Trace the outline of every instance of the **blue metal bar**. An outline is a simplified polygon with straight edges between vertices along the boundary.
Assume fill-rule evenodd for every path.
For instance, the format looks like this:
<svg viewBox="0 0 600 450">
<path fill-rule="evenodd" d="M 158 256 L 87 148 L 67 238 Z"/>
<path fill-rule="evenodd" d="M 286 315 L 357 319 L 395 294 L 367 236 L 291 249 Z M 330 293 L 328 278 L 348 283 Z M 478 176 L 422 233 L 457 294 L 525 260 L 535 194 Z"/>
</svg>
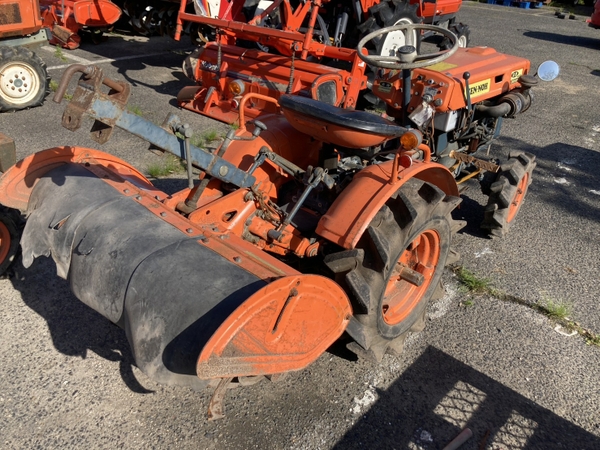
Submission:
<svg viewBox="0 0 600 450">
<path fill-rule="evenodd" d="M 186 156 L 184 141 L 149 121 L 143 118 L 124 110 L 110 101 L 97 96 L 87 112 L 91 117 L 109 125 L 113 124 L 184 160 Z M 203 149 L 197 147 L 190 144 L 190 149 L 192 164 L 208 174 L 225 182 L 234 184 L 239 187 L 251 187 L 255 182 L 255 178 L 224 159 Z"/>
</svg>

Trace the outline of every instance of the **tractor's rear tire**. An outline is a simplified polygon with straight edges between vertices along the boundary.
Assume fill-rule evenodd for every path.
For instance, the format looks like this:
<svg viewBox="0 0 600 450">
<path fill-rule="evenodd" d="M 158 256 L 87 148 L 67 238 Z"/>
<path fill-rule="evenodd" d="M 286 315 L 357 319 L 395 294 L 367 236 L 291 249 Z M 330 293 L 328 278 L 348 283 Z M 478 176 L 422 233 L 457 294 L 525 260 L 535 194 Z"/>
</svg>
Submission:
<svg viewBox="0 0 600 450">
<path fill-rule="evenodd" d="M 20 225 L 20 216 L 17 211 L 0 206 L 0 277 L 4 277 L 7 272 L 15 261 L 20 249 L 19 244 L 22 228 Z"/>
<path fill-rule="evenodd" d="M 49 78 L 47 74 L 46 66 L 42 59 L 30 50 L 23 47 L 5 47 L 0 47 L 0 112 L 12 111 L 26 109 L 41 105 L 49 93 Z"/>
<path fill-rule="evenodd" d="M 407 1 L 390 0 L 384 0 L 369 8 L 370 17 L 358 27 L 361 37 L 385 27 L 404 24 L 421 23 L 422 19 L 417 14 L 417 4 L 411 4 Z M 381 36 L 369 42 L 375 47 L 368 50 L 372 53 L 379 55 L 388 54 L 391 47 L 394 42 L 399 46 L 403 46 L 404 36 L 402 32 L 396 32 Z M 403 42 L 397 43 L 398 38 Z"/>
<path fill-rule="evenodd" d="M 451 235 L 456 227 L 449 213 L 461 202 L 458 197 L 448 196 L 435 186 L 417 179 L 411 179 L 406 182 L 375 216 L 354 250 L 344 251 L 327 256 L 325 262 L 336 275 L 336 280 L 344 287 L 353 303 L 355 314 L 347 332 L 356 340 L 348 347 L 360 356 L 365 356 L 380 362 L 386 351 L 395 354 L 401 353 L 406 334 L 423 330 L 427 303 L 439 289 L 441 276 L 450 251 Z"/>
<path fill-rule="evenodd" d="M 484 218 L 481 228 L 487 230 L 491 238 L 504 236 L 509 230 L 522 205 L 529 186 L 532 180 L 532 173 L 536 165 L 535 155 L 524 152 L 510 153 L 508 162 L 502 164 L 495 181 L 490 186 L 490 196 L 484 214 Z"/>
</svg>

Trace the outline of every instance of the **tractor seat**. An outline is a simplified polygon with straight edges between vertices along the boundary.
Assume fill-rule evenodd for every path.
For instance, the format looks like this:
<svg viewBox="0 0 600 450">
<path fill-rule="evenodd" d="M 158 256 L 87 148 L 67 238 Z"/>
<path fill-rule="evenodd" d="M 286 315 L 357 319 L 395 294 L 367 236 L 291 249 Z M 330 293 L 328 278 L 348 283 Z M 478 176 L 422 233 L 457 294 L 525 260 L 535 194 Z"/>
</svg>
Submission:
<svg viewBox="0 0 600 450">
<path fill-rule="evenodd" d="M 284 115 L 294 128 L 321 141 L 349 148 L 362 148 L 376 146 L 392 138 L 398 137 L 405 133 L 407 129 L 377 115 L 361 111 L 343 109 L 309 98 L 293 95 L 282 95 L 278 100 Z"/>
</svg>

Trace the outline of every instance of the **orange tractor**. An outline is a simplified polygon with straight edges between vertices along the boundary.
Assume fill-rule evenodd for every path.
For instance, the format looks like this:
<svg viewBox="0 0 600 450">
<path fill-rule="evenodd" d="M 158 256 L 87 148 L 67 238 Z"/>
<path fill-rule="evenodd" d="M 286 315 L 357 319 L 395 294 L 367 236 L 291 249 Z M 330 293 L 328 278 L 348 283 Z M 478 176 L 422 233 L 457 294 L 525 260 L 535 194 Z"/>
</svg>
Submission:
<svg viewBox="0 0 600 450">
<path fill-rule="evenodd" d="M 45 63 L 33 51 L 38 47 L 48 43 L 49 35 L 48 30 L 44 28 L 40 14 L 39 4 L 37 0 L 16 0 L 12 1 L 3 1 L 0 5 L 0 112 L 20 110 L 41 105 L 49 92 L 49 80 Z"/>
<path fill-rule="evenodd" d="M 457 257 L 451 246 L 453 234 L 464 225 L 450 216 L 461 200 L 456 175 L 466 164 L 499 170 L 499 179 L 491 186 L 494 209 L 487 223 L 501 234 L 521 206 L 535 162 L 530 154 L 515 155 L 507 165 L 497 166 L 471 155 L 496 136 L 501 118 L 514 116 L 530 107 L 530 90 L 538 79 L 529 73 L 529 61 L 484 48 L 459 49 L 457 37 L 451 31 L 430 25 L 403 24 L 375 31 L 362 39 L 358 49 L 344 59 L 357 67 L 371 64 L 376 75 L 370 90 L 387 104 L 387 117 L 343 107 L 355 83 L 367 87 L 364 74 L 350 81 L 345 71 L 302 59 L 303 50 L 317 55 L 321 48 L 303 34 L 231 22 L 223 32 L 242 33 L 245 39 L 290 41 L 291 56 L 269 54 L 256 49 L 239 50 L 222 43 L 208 44 L 205 51 L 216 59 L 199 59 L 196 69 L 210 72 L 209 83 L 188 94 L 203 112 L 227 119 L 235 112 L 240 128 L 230 130 L 219 148 L 211 152 L 191 145 L 191 129 L 171 114 L 160 128 L 126 110 L 130 85 L 106 78 L 97 67 L 76 65 L 66 70 L 54 100 L 60 102 L 73 75 L 81 73 L 79 84 L 63 115 L 63 126 L 77 131 L 85 114 L 95 119 L 90 136 L 105 143 L 115 127 L 122 128 L 187 161 L 188 187 L 171 194 L 160 191 L 133 166 L 99 150 L 65 146 L 36 153 L 13 165 L 0 179 L 0 203 L 28 214 L 21 241 L 23 264 L 28 267 L 38 255 L 53 256 L 59 276 L 68 279 L 75 296 L 125 330 L 138 368 L 158 382 L 199 387 L 216 380 L 217 386 L 208 410 L 211 417 L 221 417 L 224 392 L 235 379 L 243 385 L 265 377 L 275 381 L 288 372 L 305 368 L 346 332 L 352 352 L 376 360 L 401 351 L 407 334 L 424 328 L 427 302 L 439 292 L 443 267 Z M 365 49 L 384 34 L 402 32 L 405 43 L 389 55 L 369 54 Z M 450 42 L 449 49 L 427 53 L 411 41 L 423 31 L 437 33 Z M 540 68 L 539 77 L 550 79 L 551 64 Z M 287 72 L 286 82 L 276 79 Z"/>
<path fill-rule="evenodd" d="M 121 16 L 121 9 L 109 0 L 39 0 L 42 7 L 43 24 L 52 31 L 51 45 L 59 45 L 65 48 L 74 49 L 79 47 L 81 40 L 79 32 L 83 30 L 89 31 L 93 41 L 98 42 L 103 32 L 116 22 Z"/>
</svg>

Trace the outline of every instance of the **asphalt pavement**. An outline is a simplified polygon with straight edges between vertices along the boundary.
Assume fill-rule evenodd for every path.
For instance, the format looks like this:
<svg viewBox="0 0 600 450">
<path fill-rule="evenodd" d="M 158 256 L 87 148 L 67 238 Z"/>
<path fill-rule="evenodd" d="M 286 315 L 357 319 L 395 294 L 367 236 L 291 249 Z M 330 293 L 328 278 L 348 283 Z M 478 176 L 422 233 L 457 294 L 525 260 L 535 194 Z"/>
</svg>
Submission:
<svg viewBox="0 0 600 450">
<path fill-rule="evenodd" d="M 491 155 L 502 159 L 513 149 L 535 153 L 538 164 L 526 200 L 508 237 L 490 241 L 473 225 L 458 234 L 454 245 L 461 254 L 459 264 L 481 277 L 489 278 L 495 288 L 525 303 L 509 302 L 485 295 L 469 297 L 450 270 L 445 273 L 445 297 L 430 304 L 426 330 L 407 339 L 406 350 L 399 358 L 386 355 L 381 365 L 354 359 L 339 346 L 322 355 L 316 363 L 275 383 L 265 381 L 227 392 L 227 418 L 209 423 L 206 412 L 211 392 L 157 385 L 136 369 L 124 332 L 77 300 L 71 293 L 67 282 L 58 277 L 53 262 L 42 257 L 30 269 L 17 268 L 16 278 L 0 280 L 3 320 L 0 332 L 0 445 L 4 448 L 32 448 L 359 449 L 441 449 L 468 426 L 474 435 L 461 449 L 600 449 L 600 348 L 588 345 L 581 336 L 557 332 L 552 322 L 528 305 L 567 304 L 572 308 L 572 320 L 600 334 L 599 298 L 600 196 L 600 31 L 588 27 L 581 15 L 575 20 L 557 19 L 552 8 L 524 9 L 464 2 L 459 18 L 471 27 L 471 45 L 483 45 L 530 59 L 534 67 L 551 58 L 561 65 L 560 78 L 535 88 L 535 103 L 529 111 L 513 120 L 506 120 L 499 140 L 492 146 Z M 158 125 L 170 111 L 197 130 L 225 133 L 227 126 L 176 107 L 176 92 L 190 83 L 179 70 L 190 44 L 159 37 L 143 38 L 111 34 L 102 45 L 85 44 L 73 52 L 48 47 L 39 51 L 56 81 L 69 63 L 97 63 L 109 77 L 133 84 L 130 105 Z M 48 100 L 41 108 L 0 115 L 0 131 L 15 138 L 19 158 L 51 146 L 82 145 L 110 152 L 144 170 L 162 158 L 149 150 L 146 142 L 118 130 L 101 148 L 88 137 L 90 122 L 74 133 L 60 127 L 63 106 Z M 485 198 L 474 181 L 468 188 L 456 217 L 479 223 Z M 157 181 L 161 188 L 174 181 Z"/>
</svg>

